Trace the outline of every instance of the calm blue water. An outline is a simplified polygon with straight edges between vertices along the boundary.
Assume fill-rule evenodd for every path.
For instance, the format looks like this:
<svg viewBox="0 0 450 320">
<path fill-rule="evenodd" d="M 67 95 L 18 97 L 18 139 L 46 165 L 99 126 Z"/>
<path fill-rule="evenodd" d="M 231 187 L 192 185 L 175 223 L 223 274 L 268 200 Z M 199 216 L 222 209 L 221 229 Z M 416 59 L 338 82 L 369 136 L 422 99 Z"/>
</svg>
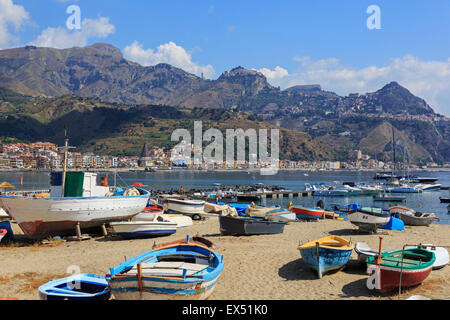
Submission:
<svg viewBox="0 0 450 320">
<path fill-rule="evenodd" d="M 356 182 L 373 183 L 374 172 L 347 171 L 321 172 L 308 172 L 306 177 L 303 172 L 287 171 L 280 172 L 273 176 L 266 176 L 260 175 L 259 171 L 250 173 L 244 172 L 209 172 L 180 170 L 180 171 L 134 172 L 120 173 L 117 179 L 117 185 L 122 186 L 130 185 L 136 182 L 142 182 L 148 189 L 159 190 L 179 189 L 181 185 L 185 190 L 207 188 L 211 189 L 213 183 L 220 183 L 231 186 L 240 185 L 248 185 L 256 183 L 263 183 L 267 185 L 276 185 L 292 190 L 304 190 L 305 183 L 316 184 L 322 183 L 331 184 L 336 181 L 343 182 Z M 437 223 L 450 225 L 450 216 L 447 212 L 447 204 L 440 203 L 439 197 L 449 197 L 449 190 L 425 192 L 418 194 L 401 194 L 407 197 L 405 205 L 418 211 L 433 212 L 441 219 Z M 299 204 L 307 206 L 314 206 L 321 199 L 327 208 L 335 204 L 350 204 L 356 202 L 363 206 L 375 206 L 388 208 L 389 202 L 373 202 L 372 196 L 360 196 L 358 197 L 307 197 L 274 199 L 270 198 L 263 200 L 263 204 L 268 206 L 277 205 L 284 207 L 291 201 L 295 204 Z M 27 190 L 40 189 L 47 189 L 49 185 L 49 173 L 37 172 L 0 172 L 0 182 L 7 181 L 19 187 L 21 177 L 23 174 L 23 189 Z M 440 179 L 436 182 L 446 186 L 450 186 L 450 172 L 442 171 L 434 172 L 411 172 L 410 174 L 425 177 L 436 177 Z M 113 185 L 113 173 L 107 173 L 109 182 Z"/>
</svg>

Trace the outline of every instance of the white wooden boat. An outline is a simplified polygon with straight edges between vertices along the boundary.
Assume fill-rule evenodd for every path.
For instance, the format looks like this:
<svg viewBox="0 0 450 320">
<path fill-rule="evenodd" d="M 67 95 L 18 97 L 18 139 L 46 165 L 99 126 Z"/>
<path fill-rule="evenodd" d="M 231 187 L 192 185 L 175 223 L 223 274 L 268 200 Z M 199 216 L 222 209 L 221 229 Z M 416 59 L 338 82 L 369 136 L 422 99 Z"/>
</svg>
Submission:
<svg viewBox="0 0 450 320">
<path fill-rule="evenodd" d="M 390 218 L 391 218 L 390 213 L 386 212 L 379 208 L 362 208 L 352 213 L 348 214 L 349 221 L 353 224 L 359 227 L 359 229 L 365 231 L 374 232 L 380 226 L 384 225 L 389 222 Z"/>
<path fill-rule="evenodd" d="M 292 212 L 288 211 L 281 211 L 279 212 L 273 212 L 266 214 L 265 218 L 268 220 L 278 222 L 291 222 L 296 221 L 296 214 Z"/>
<path fill-rule="evenodd" d="M 140 238 L 156 236 L 164 236 L 172 234 L 176 232 L 177 228 L 177 223 L 164 219 L 162 215 L 160 215 L 152 221 L 129 221 L 113 222 L 109 225 L 114 229 L 114 233 L 124 238 Z"/>
<path fill-rule="evenodd" d="M 10 218 L 10 217 L 3 208 L 0 207 L 0 220 L 3 219 L 5 219 Z"/>
<path fill-rule="evenodd" d="M 42 198 L 11 196 L 0 196 L 1 204 L 17 222 L 26 236 L 38 238 L 50 235 L 60 235 L 75 231 L 75 227 L 79 224 L 80 228 L 98 226 L 109 222 L 125 220 L 130 218 L 142 211 L 146 206 L 150 193 L 144 189 L 136 188 L 129 189 L 121 196 L 115 195 L 109 191 L 109 186 L 96 186 L 97 173 L 66 172 L 66 186 L 63 191 L 60 181 L 53 181 L 49 198 Z"/>
<path fill-rule="evenodd" d="M 170 198 L 166 198 L 162 201 L 167 212 L 174 213 L 178 213 L 188 215 L 192 217 L 192 219 L 197 220 L 201 218 L 201 214 L 205 213 L 204 209 L 205 201 L 201 200 L 186 199 Z"/>
<path fill-rule="evenodd" d="M 449 254 L 447 250 L 443 247 L 434 246 L 433 244 L 419 244 L 421 245 L 413 246 L 406 246 L 405 249 L 418 248 L 420 247 L 428 251 L 430 251 L 434 253 L 436 259 L 432 267 L 433 270 L 440 269 L 446 266 L 449 262 Z"/>
</svg>

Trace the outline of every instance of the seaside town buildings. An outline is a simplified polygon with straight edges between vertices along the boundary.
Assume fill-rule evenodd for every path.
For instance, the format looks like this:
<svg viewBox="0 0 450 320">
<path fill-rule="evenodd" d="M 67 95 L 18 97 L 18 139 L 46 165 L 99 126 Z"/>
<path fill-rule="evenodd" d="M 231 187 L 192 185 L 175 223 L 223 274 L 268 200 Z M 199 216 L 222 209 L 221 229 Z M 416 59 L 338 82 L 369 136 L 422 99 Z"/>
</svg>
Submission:
<svg viewBox="0 0 450 320">
<path fill-rule="evenodd" d="M 204 161 L 200 163 L 194 163 L 193 158 L 186 157 L 187 154 L 192 154 L 194 150 L 193 145 L 178 145 L 177 149 L 169 150 L 156 146 L 150 147 L 145 143 L 140 156 L 103 156 L 92 153 L 68 152 L 67 168 L 82 169 L 141 168 L 160 168 L 181 167 L 208 170 L 215 170 L 261 168 L 267 167 L 271 164 L 259 162 L 251 166 L 246 162 L 240 162 L 236 161 L 219 163 Z M 56 145 L 48 142 L 36 142 L 31 144 L 20 143 L 0 145 L 0 169 L 61 169 L 63 165 L 63 150 Z M 373 159 L 368 155 L 363 154 L 360 150 L 355 150 L 353 155 L 354 161 L 301 161 L 279 160 L 279 169 L 320 170 L 359 169 L 388 170 L 392 169 L 392 163 Z M 430 163 L 420 168 L 428 168 L 439 167 L 436 163 Z M 409 164 L 410 170 L 419 169 L 417 165 Z M 450 167 L 447 163 L 444 167 Z"/>
</svg>

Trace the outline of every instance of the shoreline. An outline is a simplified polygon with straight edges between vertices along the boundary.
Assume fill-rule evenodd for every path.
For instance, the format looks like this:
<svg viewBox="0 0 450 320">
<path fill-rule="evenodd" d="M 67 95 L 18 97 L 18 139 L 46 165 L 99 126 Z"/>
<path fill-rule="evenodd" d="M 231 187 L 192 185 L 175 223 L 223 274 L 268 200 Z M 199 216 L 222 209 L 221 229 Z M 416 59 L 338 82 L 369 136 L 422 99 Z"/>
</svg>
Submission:
<svg viewBox="0 0 450 320">
<path fill-rule="evenodd" d="M 26 300 L 39 299 L 37 288 L 51 279 L 66 277 L 68 268 L 75 266 L 83 273 L 106 274 L 110 268 L 119 264 L 126 258 L 130 258 L 150 250 L 154 243 L 160 244 L 180 239 L 188 235 L 200 234 L 212 241 L 216 246 L 218 251 L 224 258 L 224 270 L 212 295 L 209 300 L 398 300 L 398 290 L 387 294 L 380 294 L 366 287 L 367 273 L 357 263 L 357 254 L 353 251 L 349 262 L 343 270 L 324 275 L 322 279 L 318 279 L 315 273 L 305 266 L 297 248 L 300 243 L 304 243 L 330 235 L 338 235 L 354 242 L 364 242 L 374 249 L 378 249 L 379 235 L 359 234 L 349 221 L 322 220 L 315 222 L 297 222 L 286 225 L 283 234 L 248 236 L 225 236 L 220 234 L 217 217 L 210 215 L 203 221 L 195 221 L 192 226 L 180 229 L 173 235 L 164 237 L 130 240 L 106 239 L 99 237 L 79 242 L 54 242 L 16 247 L 0 247 L 0 297 L 8 296 Z M 412 227 L 402 231 L 380 230 L 383 240 L 383 248 L 401 249 L 404 244 L 430 243 L 443 246 L 450 244 L 450 226 L 433 224 L 428 227 Z M 416 294 L 435 299 L 446 299 L 450 297 L 450 265 L 438 270 L 433 270 L 429 277 L 419 286 L 408 289 L 402 289 L 401 299 Z M 21 232 L 17 225 L 12 224 L 15 234 Z"/>
<path fill-rule="evenodd" d="M 154 171 L 146 171 L 145 168 L 113 168 L 101 169 L 87 168 L 89 169 L 81 168 L 72 168 L 68 171 L 100 172 L 146 172 L 150 173 L 163 172 L 182 172 L 186 171 L 191 172 L 221 172 L 219 173 L 228 172 L 258 172 L 262 169 L 212 169 L 177 168 L 161 168 Z M 294 171 L 305 172 L 379 172 L 392 173 L 389 170 L 369 169 L 315 169 L 293 168 L 279 168 L 278 172 L 290 172 Z M 55 170 L 49 169 L 28 169 L 6 168 L 0 168 L 0 173 L 5 172 L 23 173 L 30 172 L 43 172 L 62 171 L 62 169 Z M 411 172 L 450 172 L 450 167 L 440 167 L 438 168 L 430 168 L 422 169 L 420 168 L 409 171 Z"/>
</svg>

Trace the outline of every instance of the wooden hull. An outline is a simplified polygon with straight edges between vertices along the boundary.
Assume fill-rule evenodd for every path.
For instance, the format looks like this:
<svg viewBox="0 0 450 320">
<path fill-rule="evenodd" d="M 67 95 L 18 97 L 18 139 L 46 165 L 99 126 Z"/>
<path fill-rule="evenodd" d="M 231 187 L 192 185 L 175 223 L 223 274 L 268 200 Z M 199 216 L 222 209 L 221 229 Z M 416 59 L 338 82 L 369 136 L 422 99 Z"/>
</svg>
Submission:
<svg viewBox="0 0 450 320">
<path fill-rule="evenodd" d="M 141 238 L 157 236 L 163 236 L 170 235 L 176 232 L 177 224 L 172 222 L 159 222 L 155 221 L 151 222 L 145 222 L 133 221 L 131 222 L 114 222 L 110 224 L 113 228 L 116 234 L 124 238 Z"/>
<path fill-rule="evenodd" d="M 388 223 L 390 219 L 390 215 L 385 214 L 381 215 L 374 214 L 362 212 L 357 210 L 356 212 L 348 214 L 349 221 L 353 224 L 359 227 L 359 229 L 367 231 L 374 231 L 380 226 L 384 225 Z"/>
<path fill-rule="evenodd" d="M 303 261 L 308 267 L 316 271 L 320 279 L 325 273 L 343 268 L 348 262 L 354 247 L 355 246 L 345 239 L 337 236 L 330 236 L 310 242 L 298 247 Z"/>
<path fill-rule="evenodd" d="M 168 212 L 184 214 L 192 216 L 193 215 L 199 215 L 205 212 L 204 207 L 205 201 L 197 200 L 189 200 L 169 199 L 165 199 L 164 202 L 164 207 Z"/>
<path fill-rule="evenodd" d="M 379 269 L 378 291 L 382 293 L 390 292 L 399 289 L 400 281 L 400 268 L 393 268 L 384 266 L 368 265 L 368 272 L 370 275 L 377 271 L 376 270 L 378 267 Z M 428 277 L 432 270 L 431 266 L 423 269 L 415 270 L 403 270 L 401 277 L 401 287 L 403 288 L 410 287 L 418 285 L 424 281 Z"/>
<path fill-rule="evenodd" d="M 266 215 L 266 218 L 271 221 L 280 222 L 289 222 L 296 221 L 296 217 L 295 213 L 290 212 L 288 211 L 289 212 L 284 212 L 270 213 Z"/>
<path fill-rule="evenodd" d="M 83 301 L 88 300 L 109 300 L 111 293 L 107 282 L 102 276 L 93 274 L 80 274 L 65 278 L 51 281 L 39 287 L 38 291 L 41 300 L 72 300 L 76 301 L 79 300 Z"/>
<path fill-rule="evenodd" d="M 396 251 L 389 253 L 383 253 L 381 256 L 381 264 L 377 264 L 377 257 L 371 257 L 367 259 L 368 268 L 366 272 L 370 275 L 366 283 L 369 289 L 376 289 L 382 293 L 384 293 L 399 289 L 399 287 L 408 287 L 415 286 L 421 283 L 428 277 L 432 270 L 432 266 L 435 261 L 435 257 L 434 253 L 423 249 L 415 248 L 417 249 L 408 249 Z"/>
<path fill-rule="evenodd" d="M 290 208 L 290 211 L 296 214 L 297 219 L 315 220 L 319 219 L 323 216 L 324 210 L 318 209 L 306 208 L 298 206 L 294 206 Z"/>
<path fill-rule="evenodd" d="M 417 226 L 429 226 L 432 222 L 437 220 L 439 218 L 433 217 L 417 217 L 413 215 L 402 213 L 400 213 L 399 216 L 401 220 L 406 224 L 404 225 Z"/>
<path fill-rule="evenodd" d="M 106 277 L 114 297 L 119 300 L 198 300 L 207 299 L 212 293 L 223 270 L 224 263 L 221 255 L 212 250 L 213 246 L 207 239 L 195 237 L 191 240 L 188 234 L 185 240 L 180 240 L 154 247 L 154 250 L 150 251 L 126 261 L 115 268 L 110 268 L 110 273 Z"/>
<path fill-rule="evenodd" d="M 275 222 L 264 220 L 259 220 L 247 218 L 239 218 L 224 216 L 220 216 L 219 219 L 220 230 L 222 234 L 248 235 L 271 234 L 276 234 L 283 233 L 285 224 L 284 222 Z"/>
<path fill-rule="evenodd" d="M 30 237 L 42 237 L 50 235 L 59 235 L 74 232 L 75 226 L 79 223 L 81 228 L 99 226 L 105 223 L 128 219 L 134 216 L 143 210 L 146 206 L 149 195 L 147 191 L 144 195 L 134 196 L 94 197 L 66 198 L 44 198 L 6 197 L 0 197 L 2 204 L 17 222 L 24 233 Z"/>
</svg>

